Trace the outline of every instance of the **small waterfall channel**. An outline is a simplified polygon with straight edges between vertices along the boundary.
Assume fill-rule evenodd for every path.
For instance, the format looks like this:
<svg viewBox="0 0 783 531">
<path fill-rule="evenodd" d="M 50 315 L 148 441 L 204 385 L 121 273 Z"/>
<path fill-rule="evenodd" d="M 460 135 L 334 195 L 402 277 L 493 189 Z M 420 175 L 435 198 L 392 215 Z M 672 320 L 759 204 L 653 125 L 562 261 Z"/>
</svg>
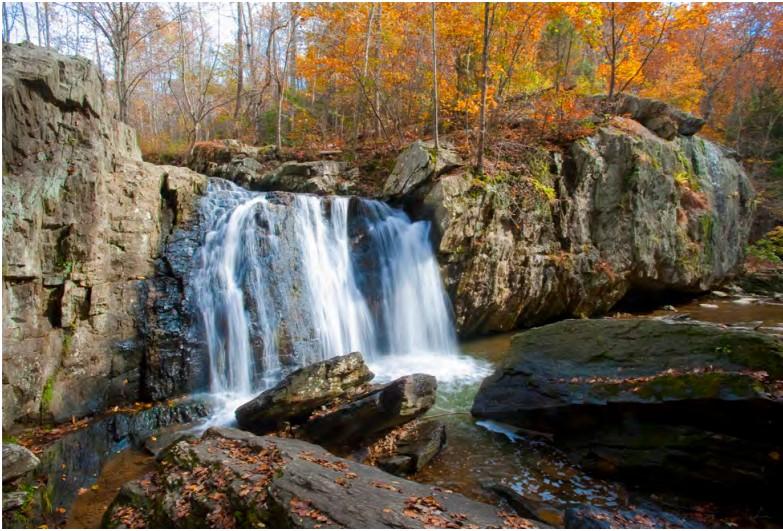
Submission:
<svg viewBox="0 0 783 531">
<path fill-rule="evenodd" d="M 388 380 L 405 374 L 423 372 L 435 375 L 441 383 L 473 379 L 486 373 L 473 358 L 460 355 L 448 302 L 430 242 L 428 221 L 412 222 L 405 213 L 378 201 L 357 198 L 269 192 L 253 193 L 224 180 L 212 178 L 200 208 L 206 221 L 206 235 L 189 282 L 209 353 L 211 394 L 226 401 L 225 418 L 233 417 L 233 408 L 261 390 L 270 387 L 295 368 L 354 351 L 361 351 L 379 381 Z"/>
</svg>

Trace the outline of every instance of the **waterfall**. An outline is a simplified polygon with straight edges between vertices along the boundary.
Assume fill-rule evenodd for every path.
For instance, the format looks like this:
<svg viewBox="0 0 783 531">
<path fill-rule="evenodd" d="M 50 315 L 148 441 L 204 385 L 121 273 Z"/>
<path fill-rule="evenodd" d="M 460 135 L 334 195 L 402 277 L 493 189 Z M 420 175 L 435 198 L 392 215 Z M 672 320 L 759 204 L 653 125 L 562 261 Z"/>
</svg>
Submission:
<svg viewBox="0 0 783 531">
<path fill-rule="evenodd" d="M 200 209 L 207 229 L 189 283 L 209 354 L 212 393 L 244 397 L 268 387 L 299 366 L 359 350 L 381 380 L 413 372 L 429 372 L 444 380 L 482 374 L 473 362 L 459 354 L 451 313 L 429 238 L 429 222 L 412 222 L 405 213 L 378 201 L 355 198 L 269 192 L 253 193 L 221 179 L 211 179 Z"/>
</svg>

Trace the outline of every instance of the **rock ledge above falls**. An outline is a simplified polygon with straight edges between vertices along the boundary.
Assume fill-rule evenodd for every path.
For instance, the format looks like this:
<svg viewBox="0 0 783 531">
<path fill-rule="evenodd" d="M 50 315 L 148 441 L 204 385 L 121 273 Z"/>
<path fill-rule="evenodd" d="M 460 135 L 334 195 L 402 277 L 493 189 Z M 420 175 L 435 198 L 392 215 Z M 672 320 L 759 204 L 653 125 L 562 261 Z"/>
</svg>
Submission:
<svg viewBox="0 0 783 531">
<path fill-rule="evenodd" d="M 525 165 L 516 173 L 475 177 L 469 168 L 450 163 L 450 153 L 441 165 L 426 144 L 414 143 L 402 154 L 386 184 L 387 193 L 417 219 L 429 219 L 444 281 L 454 308 L 458 330 L 462 336 L 512 330 L 570 316 L 590 316 L 608 311 L 631 290 L 700 292 L 720 284 L 737 273 L 742 264 L 754 208 L 754 191 L 741 165 L 721 147 L 697 136 L 675 135 L 671 141 L 660 137 L 634 120 L 617 116 L 600 126 L 593 135 L 574 142 L 561 153 L 531 147 Z"/>
</svg>

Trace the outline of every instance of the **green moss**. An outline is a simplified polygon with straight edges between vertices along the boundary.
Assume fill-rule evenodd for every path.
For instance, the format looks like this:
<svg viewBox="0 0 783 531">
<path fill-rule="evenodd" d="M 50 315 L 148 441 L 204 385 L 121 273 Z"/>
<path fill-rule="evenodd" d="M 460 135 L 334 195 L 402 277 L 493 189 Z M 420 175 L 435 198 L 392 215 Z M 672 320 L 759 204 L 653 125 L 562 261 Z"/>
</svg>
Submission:
<svg viewBox="0 0 783 531">
<path fill-rule="evenodd" d="M 765 261 L 777 264 L 783 262 L 783 226 L 779 226 L 766 234 L 765 236 L 746 248 L 746 252 L 750 255 Z"/>
<path fill-rule="evenodd" d="M 531 179 L 531 184 L 532 182 L 534 188 L 545 197 L 548 201 L 552 202 L 556 200 L 556 193 L 553 187 L 545 184 L 535 179 Z"/>
<path fill-rule="evenodd" d="M 42 416 L 49 411 L 54 398 L 54 374 L 47 379 L 42 391 L 40 408 Z"/>
</svg>

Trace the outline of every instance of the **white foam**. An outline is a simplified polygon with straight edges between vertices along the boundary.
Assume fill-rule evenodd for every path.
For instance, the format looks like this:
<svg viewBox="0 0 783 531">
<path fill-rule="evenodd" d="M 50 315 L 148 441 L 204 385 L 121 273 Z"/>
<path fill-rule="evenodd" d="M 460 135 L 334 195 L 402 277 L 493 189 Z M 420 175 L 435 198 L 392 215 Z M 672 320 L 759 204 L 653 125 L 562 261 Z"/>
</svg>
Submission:
<svg viewBox="0 0 783 531">
<path fill-rule="evenodd" d="M 368 365 L 374 374 L 376 382 L 387 382 L 406 375 L 417 373 L 429 374 L 435 376 L 439 384 L 463 384 L 475 382 L 489 375 L 491 371 L 490 363 L 462 354 L 437 352 L 415 352 L 413 353 L 378 356 L 368 361 Z"/>
</svg>

